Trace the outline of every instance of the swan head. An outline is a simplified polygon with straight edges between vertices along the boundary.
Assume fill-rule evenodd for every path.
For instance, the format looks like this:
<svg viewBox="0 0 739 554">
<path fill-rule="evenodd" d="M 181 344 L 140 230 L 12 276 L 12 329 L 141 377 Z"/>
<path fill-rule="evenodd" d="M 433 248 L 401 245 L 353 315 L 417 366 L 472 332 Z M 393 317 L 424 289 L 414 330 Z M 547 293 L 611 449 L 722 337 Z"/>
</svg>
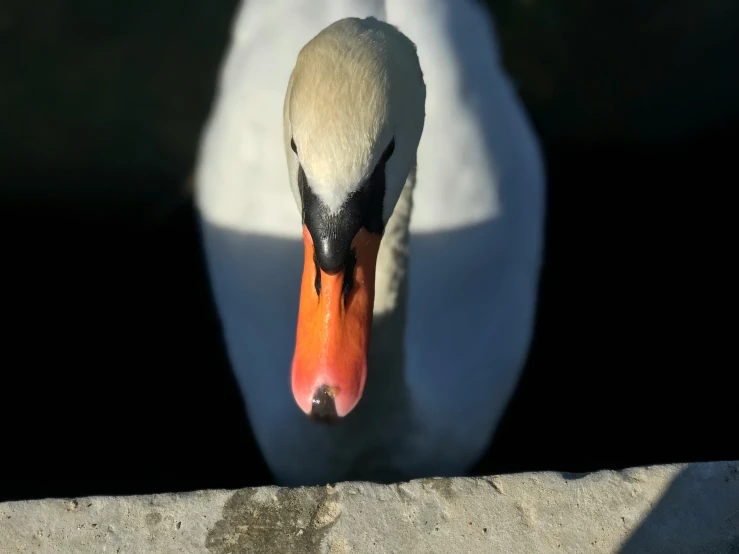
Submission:
<svg viewBox="0 0 739 554">
<path fill-rule="evenodd" d="M 414 44 L 396 28 L 373 18 L 340 20 L 324 29 L 302 48 L 290 78 L 284 104 L 284 141 L 292 192 L 303 218 L 304 266 L 291 379 L 294 398 L 302 411 L 320 421 L 334 421 L 350 413 L 361 399 L 367 374 L 367 358 L 374 299 L 375 265 L 385 225 L 392 214 L 407 179 L 414 166 L 425 117 L 425 84 Z"/>
</svg>

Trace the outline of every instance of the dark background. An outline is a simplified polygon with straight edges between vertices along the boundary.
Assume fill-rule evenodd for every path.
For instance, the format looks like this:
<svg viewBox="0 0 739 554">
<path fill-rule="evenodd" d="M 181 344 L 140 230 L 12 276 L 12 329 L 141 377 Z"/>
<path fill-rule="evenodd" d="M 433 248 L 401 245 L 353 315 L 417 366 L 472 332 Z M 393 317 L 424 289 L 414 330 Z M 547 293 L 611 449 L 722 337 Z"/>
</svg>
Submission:
<svg viewBox="0 0 739 554">
<path fill-rule="evenodd" d="M 258 485 L 272 482 L 251 436 L 224 353 L 210 296 L 191 203 L 182 195 L 212 98 L 219 64 L 225 48 L 235 3 L 153 0 L 109 3 L 75 0 L 13 1 L 0 3 L 0 319 L 0 500 L 57 496 L 144 493 Z M 734 198 L 737 184 L 739 7 L 730 1 L 598 2 L 553 1 L 546 4 L 510 0 L 492 3 L 507 64 L 531 113 L 545 150 L 549 181 L 546 254 L 535 337 L 526 370 L 489 453 L 474 471 L 486 473 L 550 470 L 578 472 L 659 463 L 739 459 L 735 347 Z"/>
</svg>

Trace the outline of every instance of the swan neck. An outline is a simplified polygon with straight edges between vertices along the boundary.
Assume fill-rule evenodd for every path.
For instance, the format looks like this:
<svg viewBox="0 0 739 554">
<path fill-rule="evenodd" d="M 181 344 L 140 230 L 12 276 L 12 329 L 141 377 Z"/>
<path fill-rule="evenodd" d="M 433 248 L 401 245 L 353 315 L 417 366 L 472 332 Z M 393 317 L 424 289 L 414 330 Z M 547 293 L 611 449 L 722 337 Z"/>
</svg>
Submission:
<svg viewBox="0 0 739 554">
<path fill-rule="evenodd" d="M 413 190 L 415 185 L 416 173 L 414 165 L 394 210 L 386 225 L 378 256 L 376 270 L 376 282 L 374 306 L 374 317 L 386 316 L 399 310 L 403 311 L 406 298 L 410 224 Z"/>
</svg>

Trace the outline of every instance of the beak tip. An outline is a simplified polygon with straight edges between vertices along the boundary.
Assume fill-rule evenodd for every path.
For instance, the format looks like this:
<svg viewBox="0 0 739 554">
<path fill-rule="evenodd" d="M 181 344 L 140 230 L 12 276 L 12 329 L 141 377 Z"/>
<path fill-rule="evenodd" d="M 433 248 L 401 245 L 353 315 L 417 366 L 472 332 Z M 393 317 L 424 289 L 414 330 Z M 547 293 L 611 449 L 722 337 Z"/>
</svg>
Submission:
<svg viewBox="0 0 739 554">
<path fill-rule="evenodd" d="M 316 391 L 312 399 L 311 406 L 311 410 L 309 415 L 312 420 L 316 422 L 329 425 L 337 423 L 341 419 L 336 410 L 335 395 L 331 388 L 326 385 L 321 385 Z"/>
</svg>

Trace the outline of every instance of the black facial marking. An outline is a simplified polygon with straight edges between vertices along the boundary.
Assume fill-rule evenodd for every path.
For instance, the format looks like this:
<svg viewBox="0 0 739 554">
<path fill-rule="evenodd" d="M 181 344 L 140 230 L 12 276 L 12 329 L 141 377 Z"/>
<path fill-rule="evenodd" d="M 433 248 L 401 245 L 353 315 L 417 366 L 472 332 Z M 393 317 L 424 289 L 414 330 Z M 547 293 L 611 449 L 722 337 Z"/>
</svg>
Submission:
<svg viewBox="0 0 739 554">
<path fill-rule="evenodd" d="M 314 287 L 318 296 L 320 296 L 321 286 L 321 279 L 319 267 L 317 258 L 314 251 L 314 261 L 316 274 L 314 282 Z"/>
<path fill-rule="evenodd" d="M 291 138 L 291 148 L 296 155 L 297 155 L 297 148 L 293 138 Z"/>
<path fill-rule="evenodd" d="M 336 411 L 334 397 L 330 394 L 327 386 L 323 385 L 317 389 L 313 397 L 310 417 L 315 421 L 326 424 L 331 424 L 336 422 L 340 419 Z"/>
<path fill-rule="evenodd" d="M 383 165 L 387 162 L 392 155 L 394 151 L 395 143 L 394 138 L 393 138 L 386 149 L 383 153 L 383 154 L 380 161 Z"/>
<path fill-rule="evenodd" d="M 384 231 L 384 224 L 382 215 L 386 181 L 385 166 L 393 152 L 395 143 L 393 139 L 386 149 L 369 179 L 348 198 L 337 214 L 330 214 L 327 208 L 313 192 L 308 184 L 302 165 L 299 169 L 298 183 L 303 209 L 302 218 L 313 239 L 317 262 L 320 268 L 327 273 L 335 274 L 344 268 L 350 256 L 351 243 L 359 230 L 364 227 L 368 232 L 382 235 Z"/>
<path fill-rule="evenodd" d="M 353 287 L 354 277 L 354 271 L 356 263 L 356 252 L 352 249 L 349 254 L 345 263 L 343 280 L 342 293 L 343 300 L 346 301 L 346 298 Z"/>
</svg>

